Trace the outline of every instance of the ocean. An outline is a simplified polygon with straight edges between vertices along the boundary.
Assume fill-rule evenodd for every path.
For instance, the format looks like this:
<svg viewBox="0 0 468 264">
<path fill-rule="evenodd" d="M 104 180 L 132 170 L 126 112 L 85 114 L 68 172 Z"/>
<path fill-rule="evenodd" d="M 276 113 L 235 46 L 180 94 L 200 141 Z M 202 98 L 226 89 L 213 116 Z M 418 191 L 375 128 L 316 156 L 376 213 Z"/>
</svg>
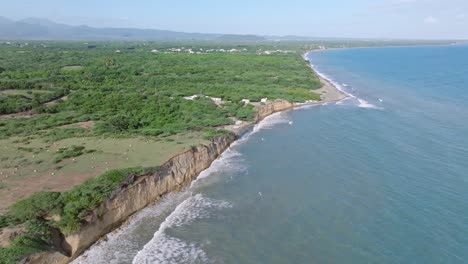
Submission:
<svg viewBox="0 0 468 264">
<path fill-rule="evenodd" d="M 316 70 L 350 96 L 337 103 L 306 107 L 276 114 L 265 119 L 239 140 L 194 181 L 185 191 L 168 195 L 162 201 L 139 212 L 127 225 L 93 247 L 74 263 L 337 263 L 468 263 L 468 46 L 449 46 L 399 47 L 342 49 L 308 53 L 308 57 Z"/>
</svg>

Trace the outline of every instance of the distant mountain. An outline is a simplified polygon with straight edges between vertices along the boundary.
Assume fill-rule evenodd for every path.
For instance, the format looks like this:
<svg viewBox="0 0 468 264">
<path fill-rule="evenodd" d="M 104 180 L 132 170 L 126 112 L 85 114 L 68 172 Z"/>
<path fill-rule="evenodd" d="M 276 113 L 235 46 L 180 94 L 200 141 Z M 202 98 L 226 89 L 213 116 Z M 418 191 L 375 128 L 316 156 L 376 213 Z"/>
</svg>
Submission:
<svg viewBox="0 0 468 264">
<path fill-rule="evenodd" d="M 242 41 L 251 42 L 264 41 L 268 39 L 264 37 L 256 35 L 239 35 L 231 34 L 227 34 L 218 37 L 217 40 L 222 41 L 237 41 L 244 42 Z"/>
<path fill-rule="evenodd" d="M 192 33 L 187 33 L 164 30 L 148 29 L 122 28 L 95 28 L 84 25 L 82 26 L 74 26 L 57 23 L 46 19 L 34 18 L 30 18 L 14 21 L 0 16 L 0 39 L 7 40 L 137 40 L 160 41 L 202 40 L 235 41 L 259 41 L 266 40 L 264 37 L 252 35 L 232 35 L 214 34 Z"/>
</svg>

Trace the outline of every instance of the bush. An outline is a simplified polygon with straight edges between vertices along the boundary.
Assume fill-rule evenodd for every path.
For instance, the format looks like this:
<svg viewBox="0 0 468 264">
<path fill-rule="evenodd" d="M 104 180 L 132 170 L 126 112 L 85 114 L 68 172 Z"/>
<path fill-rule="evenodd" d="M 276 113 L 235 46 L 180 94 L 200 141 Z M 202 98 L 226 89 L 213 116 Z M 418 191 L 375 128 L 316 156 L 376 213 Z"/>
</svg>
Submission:
<svg viewBox="0 0 468 264">
<path fill-rule="evenodd" d="M 62 148 L 57 151 L 57 155 L 54 157 L 53 162 L 56 163 L 62 162 L 61 161 L 69 158 L 81 156 L 82 154 L 87 153 L 94 152 L 94 150 L 89 150 L 85 151 L 85 147 L 83 146 L 79 146 L 73 145 L 69 148 Z"/>
<path fill-rule="evenodd" d="M 209 140 L 211 140 L 217 137 L 224 136 L 226 136 L 234 138 L 235 136 L 232 132 L 224 129 L 205 129 L 205 134 L 204 139 Z"/>
<path fill-rule="evenodd" d="M 39 252 L 48 248 L 45 245 L 43 240 L 39 239 L 26 235 L 22 235 L 14 239 L 8 248 L 0 248 L 0 263 L 5 264 L 15 264 L 19 262 L 23 258 L 34 253 Z"/>
<path fill-rule="evenodd" d="M 255 109 L 253 105 L 247 105 L 243 107 L 241 107 L 236 111 L 235 116 L 239 119 L 246 121 L 251 121 L 254 119 L 255 115 Z"/>
<path fill-rule="evenodd" d="M 97 177 L 86 181 L 82 184 L 75 187 L 71 190 L 62 194 L 62 199 L 64 204 L 63 211 L 61 218 L 57 225 L 65 234 L 69 234 L 79 229 L 81 225 L 82 218 L 107 198 L 108 198 L 112 191 L 118 188 L 128 175 L 133 174 L 139 174 L 137 175 L 148 173 L 151 169 L 144 169 L 140 167 L 132 168 L 108 171 Z"/>
<path fill-rule="evenodd" d="M 10 215 L 0 215 L 0 229 L 6 227 L 13 225 L 18 224 L 19 220 L 14 217 Z"/>
<path fill-rule="evenodd" d="M 19 201 L 14 204 L 9 208 L 9 212 L 12 218 L 22 222 L 33 219 L 42 218 L 53 213 L 57 212 L 53 212 L 62 206 L 61 197 L 60 193 L 56 192 L 38 192 L 25 199 Z"/>
</svg>

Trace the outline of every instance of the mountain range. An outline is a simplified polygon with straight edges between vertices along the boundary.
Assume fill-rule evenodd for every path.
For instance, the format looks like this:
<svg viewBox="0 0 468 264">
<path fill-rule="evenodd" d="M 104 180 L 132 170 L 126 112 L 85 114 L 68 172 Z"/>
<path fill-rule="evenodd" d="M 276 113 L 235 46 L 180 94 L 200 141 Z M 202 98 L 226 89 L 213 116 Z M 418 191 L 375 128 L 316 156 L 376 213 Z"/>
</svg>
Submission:
<svg viewBox="0 0 468 264">
<path fill-rule="evenodd" d="M 125 40 L 169 41 L 204 40 L 211 41 L 215 40 L 224 41 L 252 41 L 250 42 L 269 40 L 265 37 L 256 35 L 235 35 L 192 33 L 153 29 L 121 28 L 97 28 L 84 25 L 80 26 L 75 26 L 58 23 L 46 19 L 34 18 L 28 18 L 16 21 L 4 17 L 0 17 L 0 39 L 7 40 Z"/>
</svg>

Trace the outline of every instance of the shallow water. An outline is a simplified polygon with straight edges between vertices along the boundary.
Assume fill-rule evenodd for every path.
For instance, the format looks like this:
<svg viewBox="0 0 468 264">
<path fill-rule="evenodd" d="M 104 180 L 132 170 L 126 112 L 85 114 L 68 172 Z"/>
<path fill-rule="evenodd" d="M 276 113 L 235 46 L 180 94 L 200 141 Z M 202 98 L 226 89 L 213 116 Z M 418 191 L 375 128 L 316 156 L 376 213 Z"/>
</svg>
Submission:
<svg viewBox="0 0 468 264">
<path fill-rule="evenodd" d="M 95 246 L 76 262 L 85 263 L 468 263 L 468 46 L 463 46 L 352 49 L 310 53 L 310 58 L 316 69 L 331 79 L 352 97 L 342 102 L 300 109 L 273 115 L 265 120 L 227 151 L 184 192 L 171 194 L 156 205 L 145 209 L 132 220 L 130 225 L 109 236 L 107 241 Z"/>
</svg>

